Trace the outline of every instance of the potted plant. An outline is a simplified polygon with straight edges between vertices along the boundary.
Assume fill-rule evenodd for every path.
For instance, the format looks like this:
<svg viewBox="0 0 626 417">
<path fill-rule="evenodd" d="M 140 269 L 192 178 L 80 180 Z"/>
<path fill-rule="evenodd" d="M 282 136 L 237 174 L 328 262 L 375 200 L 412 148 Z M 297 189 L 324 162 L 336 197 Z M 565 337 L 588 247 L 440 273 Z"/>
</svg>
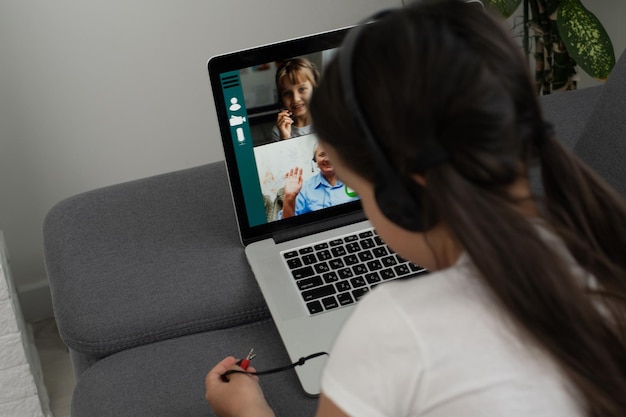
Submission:
<svg viewBox="0 0 626 417">
<path fill-rule="evenodd" d="M 593 13 L 586 9 L 580 0 L 483 0 L 484 6 L 497 9 L 506 19 L 513 15 L 523 1 L 523 26 L 522 43 L 527 56 L 534 55 L 536 81 L 539 94 L 548 94 L 552 92 L 576 89 L 576 65 L 592 77 L 601 80 L 606 80 L 615 63 L 615 57 L 612 43 L 603 25 Z"/>
</svg>

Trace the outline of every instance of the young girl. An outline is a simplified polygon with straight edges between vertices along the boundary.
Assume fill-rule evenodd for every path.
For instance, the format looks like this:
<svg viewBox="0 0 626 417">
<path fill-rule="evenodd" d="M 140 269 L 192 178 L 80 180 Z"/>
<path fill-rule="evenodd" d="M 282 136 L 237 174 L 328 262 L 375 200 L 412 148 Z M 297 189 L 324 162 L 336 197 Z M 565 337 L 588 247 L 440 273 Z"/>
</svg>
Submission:
<svg viewBox="0 0 626 417">
<path fill-rule="evenodd" d="M 282 140 L 305 135 L 312 133 L 311 120 L 309 109 L 309 102 L 313 91 L 319 80 L 319 73 L 314 64 L 305 59 L 297 58 L 283 62 L 277 70 L 275 80 L 279 103 L 282 108 L 277 117 L 276 123 L 272 130 L 272 138 L 276 141 Z"/>
<path fill-rule="evenodd" d="M 311 109 L 317 132 L 340 178 L 360 195 L 364 210 L 382 238 L 402 256 L 433 271 L 425 277 L 383 284 L 362 299 L 339 335 L 324 372 L 317 416 L 626 416 L 626 209 L 623 199 L 560 144 L 544 121 L 521 50 L 503 27 L 480 8 L 457 0 L 424 0 L 362 28 L 353 50 L 351 66 L 355 95 L 381 152 L 376 154 L 366 142 L 364 129 L 346 114 L 356 114 L 346 101 L 345 49 L 331 62 L 314 96 Z M 227 357 L 206 376 L 207 398 L 219 416 L 272 415 L 254 378 L 234 373 L 227 384 L 219 377 L 237 361 Z M 395 205 L 423 206 L 416 226 L 387 214 Z M 545 196 L 532 195 L 527 172 L 534 163 L 540 164 Z M 380 186 L 382 177 L 389 183 L 391 169 L 406 197 L 386 196 Z"/>
</svg>

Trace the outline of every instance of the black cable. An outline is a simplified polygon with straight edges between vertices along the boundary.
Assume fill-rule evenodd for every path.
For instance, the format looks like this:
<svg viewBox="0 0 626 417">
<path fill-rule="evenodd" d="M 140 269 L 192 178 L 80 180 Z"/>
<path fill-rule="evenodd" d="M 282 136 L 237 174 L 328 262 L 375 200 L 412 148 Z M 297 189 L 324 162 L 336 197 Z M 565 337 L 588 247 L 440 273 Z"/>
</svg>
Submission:
<svg viewBox="0 0 626 417">
<path fill-rule="evenodd" d="M 229 370 L 222 374 L 221 378 L 224 382 L 228 382 L 227 376 L 237 373 L 241 374 L 254 375 L 259 376 L 282 372 L 296 367 L 304 365 L 308 360 L 313 359 L 317 357 L 325 355 L 330 355 L 326 352 L 318 352 L 305 357 L 300 358 L 298 361 L 289 365 L 281 367 L 263 371 L 251 372 L 239 370 Z"/>
</svg>

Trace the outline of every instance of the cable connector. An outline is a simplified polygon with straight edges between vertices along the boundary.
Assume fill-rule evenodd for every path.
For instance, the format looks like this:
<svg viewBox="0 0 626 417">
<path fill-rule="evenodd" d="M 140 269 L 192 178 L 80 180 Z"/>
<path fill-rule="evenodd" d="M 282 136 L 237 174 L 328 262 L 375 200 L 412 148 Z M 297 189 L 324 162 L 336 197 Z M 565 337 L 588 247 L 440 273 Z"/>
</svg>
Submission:
<svg viewBox="0 0 626 417">
<path fill-rule="evenodd" d="M 255 358 L 257 354 L 254 354 L 254 348 L 251 348 L 249 352 L 246 357 L 237 362 L 237 365 L 241 367 L 243 370 L 247 370 L 249 366 L 251 360 Z"/>
<path fill-rule="evenodd" d="M 236 363 L 241 367 L 244 368 L 244 371 L 236 370 L 231 369 L 222 374 L 221 378 L 224 382 L 228 382 L 228 376 L 237 373 L 260 376 L 265 375 L 281 372 L 300 366 L 304 365 L 308 360 L 316 358 L 325 355 L 329 354 L 325 352 L 318 352 L 305 357 L 300 358 L 299 360 L 289 365 L 264 371 L 250 372 L 245 371 L 245 370 L 249 365 L 249 361 L 257 355 L 254 355 L 253 348 L 245 359 L 243 359 Z"/>
</svg>

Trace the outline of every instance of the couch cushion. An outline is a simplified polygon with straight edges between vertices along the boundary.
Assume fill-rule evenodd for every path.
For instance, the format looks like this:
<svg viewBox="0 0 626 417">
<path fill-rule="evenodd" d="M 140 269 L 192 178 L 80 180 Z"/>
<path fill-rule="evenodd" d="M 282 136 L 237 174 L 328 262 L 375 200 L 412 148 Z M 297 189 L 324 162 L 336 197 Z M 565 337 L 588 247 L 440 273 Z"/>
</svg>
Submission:
<svg viewBox="0 0 626 417">
<path fill-rule="evenodd" d="M 541 95 L 540 100 L 544 114 L 544 118 L 552 123 L 559 140 L 570 149 L 574 148 L 587 122 L 596 102 L 604 86 L 596 86 L 582 89 L 556 93 L 542 96 Z"/>
<path fill-rule="evenodd" d="M 244 356 L 252 346 L 257 354 L 253 362 L 258 371 L 286 365 L 290 363 L 272 320 L 266 320 L 251 324 L 173 339 L 120 352 L 98 362 L 83 373 L 77 385 L 73 396 L 71 415 L 75 417 L 147 417 L 212 416 L 211 409 L 204 398 L 204 379 L 208 371 L 222 358 L 229 355 Z M 260 377 L 260 381 L 267 399 L 278 416 L 311 416 L 315 414 L 316 400 L 306 396 L 300 386 L 294 371 Z"/>
<path fill-rule="evenodd" d="M 626 53 L 623 53 L 610 75 L 598 99 L 585 127 L 574 149 L 575 153 L 586 162 L 599 174 L 626 197 L 626 61 Z"/>
<path fill-rule="evenodd" d="M 62 201 L 50 211 L 44 223 L 44 246 L 46 266 L 52 292 L 55 313 L 63 339 L 73 350 L 91 355 L 104 356 L 128 348 L 168 338 L 237 325 L 270 317 L 267 308 L 246 261 L 242 245 L 239 240 L 224 163 L 218 162 L 204 166 L 161 175 L 91 191 Z"/>
</svg>

